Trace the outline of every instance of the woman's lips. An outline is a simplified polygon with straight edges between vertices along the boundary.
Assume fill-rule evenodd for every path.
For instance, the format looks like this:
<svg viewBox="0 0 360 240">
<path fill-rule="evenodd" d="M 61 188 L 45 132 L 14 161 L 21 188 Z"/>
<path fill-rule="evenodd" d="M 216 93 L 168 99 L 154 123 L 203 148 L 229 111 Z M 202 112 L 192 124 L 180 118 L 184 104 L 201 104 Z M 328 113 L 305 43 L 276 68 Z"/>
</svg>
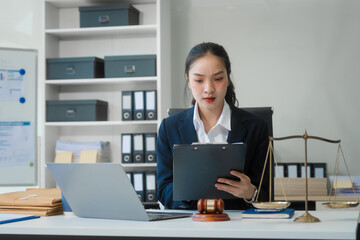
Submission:
<svg viewBox="0 0 360 240">
<path fill-rule="evenodd" d="M 207 102 L 213 102 L 215 99 L 215 97 L 208 97 L 203 99 Z"/>
</svg>

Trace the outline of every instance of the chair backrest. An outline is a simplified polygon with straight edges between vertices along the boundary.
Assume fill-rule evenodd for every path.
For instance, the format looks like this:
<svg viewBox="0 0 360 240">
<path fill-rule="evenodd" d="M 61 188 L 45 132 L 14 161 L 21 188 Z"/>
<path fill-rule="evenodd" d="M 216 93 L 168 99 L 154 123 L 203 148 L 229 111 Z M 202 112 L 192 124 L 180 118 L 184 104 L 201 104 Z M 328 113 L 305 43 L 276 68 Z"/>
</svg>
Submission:
<svg viewBox="0 0 360 240">
<path fill-rule="evenodd" d="M 271 107 L 243 107 L 245 108 L 240 108 L 251 113 L 265 120 L 267 124 L 269 137 L 270 136 L 273 136 L 273 126 L 272 122 L 273 108 Z M 185 110 L 184 108 L 169 108 L 167 112 L 169 117 L 170 116 L 173 115 Z"/>
<path fill-rule="evenodd" d="M 266 123 L 268 128 L 268 132 L 269 136 L 273 136 L 273 126 L 272 122 L 273 108 L 271 107 L 243 107 L 245 108 L 240 108 L 251 113 L 265 120 Z"/>
</svg>

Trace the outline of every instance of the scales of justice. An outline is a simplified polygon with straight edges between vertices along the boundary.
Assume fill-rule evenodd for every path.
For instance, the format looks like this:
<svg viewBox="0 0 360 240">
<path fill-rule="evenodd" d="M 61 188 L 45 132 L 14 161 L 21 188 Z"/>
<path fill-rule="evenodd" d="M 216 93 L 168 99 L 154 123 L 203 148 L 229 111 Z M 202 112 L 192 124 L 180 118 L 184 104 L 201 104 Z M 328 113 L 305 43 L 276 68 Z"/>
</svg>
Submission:
<svg viewBox="0 0 360 240">
<path fill-rule="evenodd" d="M 338 144 L 338 148 L 334 171 L 334 177 L 331 183 L 331 190 L 330 190 L 328 202 L 322 204 L 329 208 L 349 208 L 358 206 L 359 204 L 351 178 L 341 146 L 341 140 L 332 140 L 315 136 L 309 136 L 305 130 L 304 135 L 296 135 L 278 138 L 269 137 L 269 143 L 261 177 L 255 202 L 251 204 L 256 208 L 268 211 L 277 211 L 285 209 L 290 206 L 290 202 L 287 199 L 282 182 L 280 177 L 280 182 L 284 196 L 285 201 L 271 201 L 272 183 L 272 167 L 269 167 L 269 202 L 258 202 L 258 199 L 260 192 L 267 163 L 269 159 L 269 166 L 273 166 L 272 159 L 274 157 L 275 166 L 277 166 L 277 162 L 275 156 L 272 142 L 275 141 L 286 140 L 298 138 L 304 139 L 305 143 L 305 213 L 293 221 L 298 222 L 307 223 L 318 222 L 321 220 L 313 216 L 308 211 L 308 184 L 307 161 L 307 143 L 308 139 L 313 139 L 335 144 Z M 223 213 L 224 207 L 223 199 L 200 199 L 197 204 L 198 213 L 194 215 L 193 220 L 196 221 L 226 221 L 230 220 L 227 214 Z M 355 200 L 357 200 L 352 202 L 342 201 L 336 201 L 336 190 L 332 187 L 337 180 L 340 152 L 344 162 L 350 182 L 351 182 Z"/>
<path fill-rule="evenodd" d="M 334 172 L 334 178 L 332 179 L 328 202 L 323 203 L 326 207 L 331 208 L 346 208 L 355 207 L 359 205 L 358 199 L 356 195 L 349 171 L 341 146 L 341 140 L 332 140 L 320 137 L 314 136 L 309 136 L 305 130 L 304 135 L 298 135 L 283 137 L 279 138 L 269 137 L 269 143 L 265 161 L 260 182 L 259 186 L 259 190 L 256 197 L 256 201 L 252 204 L 255 208 L 262 209 L 271 210 L 269 209 L 279 210 L 284 209 L 290 206 L 290 202 L 287 200 L 286 196 L 281 179 L 280 177 L 280 182 L 282 189 L 284 195 L 285 201 L 271 201 L 272 183 L 272 167 L 269 167 L 270 174 L 269 175 L 269 187 L 270 185 L 269 194 L 269 202 L 258 202 L 258 199 L 268 159 L 270 159 L 269 166 L 273 166 L 272 162 L 272 158 L 274 155 L 274 162 L 277 167 L 277 162 L 275 158 L 272 141 L 286 140 L 290 139 L 301 138 L 305 140 L 305 213 L 293 221 L 297 222 L 301 222 L 305 223 L 309 222 L 320 222 L 319 219 L 311 215 L 308 211 L 308 184 L 307 161 L 307 143 L 308 139 L 313 139 L 327 142 L 329 143 L 338 144 L 338 148 L 335 165 Z M 336 201 L 336 190 L 332 187 L 337 180 L 339 163 L 340 153 L 344 162 L 350 182 L 351 182 L 354 195 L 355 201 L 351 202 L 343 201 Z"/>
</svg>

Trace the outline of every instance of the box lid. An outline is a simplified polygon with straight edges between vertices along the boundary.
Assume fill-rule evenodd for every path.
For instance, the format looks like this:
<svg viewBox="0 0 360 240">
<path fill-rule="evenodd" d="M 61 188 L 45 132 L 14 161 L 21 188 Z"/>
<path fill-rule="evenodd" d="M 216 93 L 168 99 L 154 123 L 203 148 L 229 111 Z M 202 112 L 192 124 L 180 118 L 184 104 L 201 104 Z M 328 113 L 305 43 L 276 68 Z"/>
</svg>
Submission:
<svg viewBox="0 0 360 240">
<path fill-rule="evenodd" d="M 106 11 L 117 10 L 121 10 L 128 9 L 137 13 L 138 14 L 139 14 L 139 10 L 135 8 L 130 4 L 120 4 L 118 5 L 109 5 L 95 6 L 79 7 L 79 11 L 82 12 L 99 11 Z"/>
<path fill-rule="evenodd" d="M 156 55 L 121 55 L 119 56 L 105 56 L 104 59 L 105 61 L 112 60 L 150 60 L 154 60 L 156 59 Z"/>
<path fill-rule="evenodd" d="M 74 57 L 72 58 L 48 58 L 46 59 L 47 63 L 59 63 L 76 62 L 94 62 L 92 61 L 99 62 L 104 62 L 104 60 L 100 58 L 96 57 Z"/>
<path fill-rule="evenodd" d="M 108 105 L 108 103 L 104 101 L 93 99 L 89 99 L 85 100 L 47 100 L 46 103 L 48 105 L 88 105 L 93 104 Z"/>
</svg>

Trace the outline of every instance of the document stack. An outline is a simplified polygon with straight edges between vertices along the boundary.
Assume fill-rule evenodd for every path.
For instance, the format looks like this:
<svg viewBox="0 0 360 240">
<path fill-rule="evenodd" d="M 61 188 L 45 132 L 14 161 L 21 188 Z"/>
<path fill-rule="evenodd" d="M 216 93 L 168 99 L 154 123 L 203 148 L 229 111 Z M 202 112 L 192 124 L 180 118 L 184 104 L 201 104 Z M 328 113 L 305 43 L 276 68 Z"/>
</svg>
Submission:
<svg viewBox="0 0 360 240">
<path fill-rule="evenodd" d="M 305 167 L 304 163 L 278 163 L 275 167 L 274 190 L 274 196 L 283 196 L 283 192 L 282 188 L 283 186 L 286 196 L 305 196 Z M 307 166 L 308 190 L 308 196 L 328 196 L 328 180 L 326 177 L 326 163 L 308 163 Z"/>
<path fill-rule="evenodd" d="M 90 162 L 88 161 L 81 161 L 81 155 L 85 153 L 90 153 L 91 156 L 92 150 L 95 155 L 94 157 L 88 156 L 87 159 L 92 158 L 96 163 L 96 161 L 101 162 L 110 162 L 111 160 L 110 146 L 109 142 L 98 141 L 90 142 L 79 142 L 59 141 L 60 140 L 56 141 L 56 154 L 61 153 L 70 153 L 69 161 L 61 161 L 64 162 Z"/>
<path fill-rule="evenodd" d="M 32 188 L 25 191 L 12 192 L 8 193 L 0 194 L 0 213 L 15 214 L 22 214 L 40 216 L 48 216 L 61 214 L 63 213 L 61 197 L 61 193 L 59 189 L 36 189 Z"/>
<path fill-rule="evenodd" d="M 305 178 L 274 178 L 274 195 L 277 196 L 283 196 L 283 193 L 281 183 L 282 183 L 285 193 L 288 196 L 305 196 Z M 327 196 L 327 178 L 309 178 L 308 181 L 308 196 Z"/>
<path fill-rule="evenodd" d="M 331 194 L 334 195 L 336 190 L 336 195 L 339 196 L 354 196 L 354 191 L 357 196 L 360 196 L 360 176 L 351 176 L 351 180 L 350 181 L 349 176 L 330 176 L 329 178 L 331 183 L 333 187 L 332 192 Z"/>
</svg>

